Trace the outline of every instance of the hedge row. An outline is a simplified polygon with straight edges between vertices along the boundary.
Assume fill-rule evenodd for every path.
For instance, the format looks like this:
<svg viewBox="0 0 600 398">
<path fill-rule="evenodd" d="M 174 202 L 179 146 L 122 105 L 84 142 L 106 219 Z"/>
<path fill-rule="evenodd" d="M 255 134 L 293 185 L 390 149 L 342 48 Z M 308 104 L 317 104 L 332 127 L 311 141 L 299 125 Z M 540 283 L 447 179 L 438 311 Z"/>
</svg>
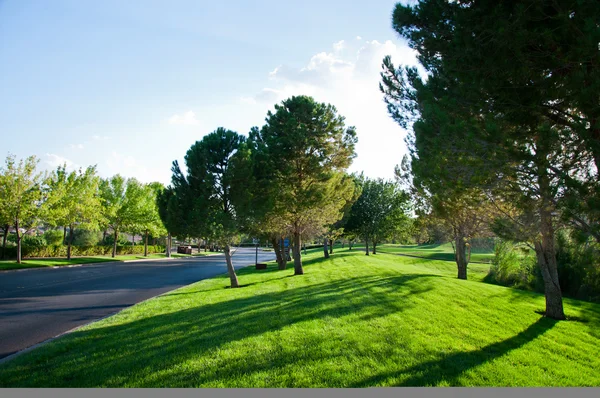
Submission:
<svg viewBox="0 0 600 398">
<path fill-rule="evenodd" d="M 22 246 L 22 254 L 23 258 L 32 257 L 66 257 L 67 253 L 67 246 L 59 245 L 57 246 L 35 247 Z M 72 246 L 71 251 L 71 256 L 97 256 L 112 255 L 113 245 L 103 245 L 101 246 Z M 144 254 L 144 245 L 137 245 L 135 246 L 117 246 L 117 255 L 121 255 Z M 165 252 L 165 246 L 159 245 L 148 245 L 148 254 L 157 253 L 161 253 Z M 17 251 L 16 247 L 6 247 L 5 257 L 8 259 L 15 259 L 17 255 Z M 0 246 L 0 254 L 2 249 Z"/>
</svg>

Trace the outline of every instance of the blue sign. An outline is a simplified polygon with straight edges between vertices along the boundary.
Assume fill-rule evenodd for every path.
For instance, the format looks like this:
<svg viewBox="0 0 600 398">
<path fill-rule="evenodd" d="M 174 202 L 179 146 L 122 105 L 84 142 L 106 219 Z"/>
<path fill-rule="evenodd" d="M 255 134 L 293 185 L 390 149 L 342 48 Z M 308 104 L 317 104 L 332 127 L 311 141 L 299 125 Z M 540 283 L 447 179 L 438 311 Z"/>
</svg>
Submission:
<svg viewBox="0 0 600 398">
<path fill-rule="evenodd" d="M 287 247 L 285 248 L 289 247 L 289 239 L 287 238 L 285 239 L 284 240 L 284 247 Z"/>
</svg>

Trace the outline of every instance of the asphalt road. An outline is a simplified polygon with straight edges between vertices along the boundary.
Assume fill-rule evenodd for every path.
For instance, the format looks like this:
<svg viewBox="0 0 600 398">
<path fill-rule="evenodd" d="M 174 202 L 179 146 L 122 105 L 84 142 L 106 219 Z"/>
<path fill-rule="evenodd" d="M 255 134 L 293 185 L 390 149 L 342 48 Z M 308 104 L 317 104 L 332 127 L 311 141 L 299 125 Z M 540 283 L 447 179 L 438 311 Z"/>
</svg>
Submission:
<svg viewBox="0 0 600 398">
<path fill-rule="evenodd" d="M 34 269 L 0 273 L 0 359 L 68 331 L 74 328 L 115 313 L 139 302 L 191 283 L 227 272 L 224 255 L 123 263 L 117 262 L 84 265 L 79 267 Z M 234 267 L 255 264 L 255 250 L 239 248 L 233 256 Z M 263 252 L 259 251 L 259 262 L 274 260 L 273 252 Z"/>
</svg>

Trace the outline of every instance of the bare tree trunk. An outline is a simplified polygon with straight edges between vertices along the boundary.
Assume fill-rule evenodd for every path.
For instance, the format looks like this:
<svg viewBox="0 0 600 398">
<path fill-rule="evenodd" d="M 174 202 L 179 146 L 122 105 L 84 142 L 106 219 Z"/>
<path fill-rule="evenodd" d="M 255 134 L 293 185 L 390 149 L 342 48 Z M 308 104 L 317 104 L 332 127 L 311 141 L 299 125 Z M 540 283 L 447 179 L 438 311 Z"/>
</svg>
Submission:
<svg viewBox="0 0 600 398">
<path fill-rule="evenodd" d="M 112 258 L 115 258 L 117 251 L 118 230 L 117 228 L 116 228 L 115 227 L 114 234 L 114 240 L 113 245 Z"/>
<path fill-rule="evenodd" d="M 144 256 L 147 257 L 148 255 L 148 230 L 146 230 L 145 233 L 144 251 Z"/>
<path fill-rule="evenodd" d="M 171 233 L 169 232 L 167 236 L 166 243 L 166 256 L 167 258 L 171 258 Z"/>
<path fill-rule="evenodd" d="M 369 250 L 368 239 L 365 239 L 366 253 L 367 257 L 369 254 Z"/>
<path fill-rule="evenodd" d="M 7 223 L 3 228 L 4 233 L 3 234 L 3 242 L 2 251 L 2 255 L 1 259 L 4 260 L 5 258 L 5 253 L 6 247 L 7 237 L 9 230 L 9 226 Z"/>
<path fill-rule="evenodd" d="M 349 245 L 349 251 L 353 250 L 352 249 L 353 241 L 351 240 L 350 239 L 348 243 Z"/>
<path fill-rule="evenodd" d="M 295 269 L 294 275 L 304 275 L 302 264 L 301 255 L 300 247 L 301 249 L 301 239 L 300 232 L 295 231 L 293 234 L 293 243 L 294 241 L 293 250 L 294 269 Z"/>
<path fill-rule="evenodd" d="M 67 260 L 71 260 L 71 249 L 74 236 L 73 230 L 73 226 L 71 224 L 69 227 L 69 236 L 67 250 Z"/>
<path fill-rule="evenodd" d="M 67 244 L 66 234 L 67 232 L 67 226 L 64 226 L 63 229 L 63 239 L 62 243 L 63 245 Z"/>
<path fill-rule="evenodd" d="M 465 237 L 461 234 L 457 234 L 455 241 L 455 260 L 457 264 L 458 270 L 458 279 L 467 280 L 467 265 L 468 263 L 466 255 L 466 246 Z"/>
<path fill-rule="evenodd" d="M 132 246 L 136 245 L 135 244 L 135 234 L 136 233 L 132 234 Z"/>
<path fill-rule="evenodd" d="M 287 261 L 283 255 L 277 238 L 273 237 L 271 240 L 275 253 L 276 257 L 276 261 L 278 265 L 278 269 L 281 270 L 285 270 L 287 265 Z"/>
<path fill-rule="evenodd" d="M 104 230 L 103 233 L 103 237 L 102 241 L 103 245 L 106 244 L 106 238 L 108 234 L 107 230 Z"/>
<path fill-rule="evenodd" d="M 546 306 L 546 310 L 545 315 L 550 318 L 562 320 L 566 319 L 564 312 L 561 291 L 558 276 L 555 246 L 554 245 L 554 230 L 550 204 L 548 198 L 543 198 L 540 213 L 541 229 L 542 239 L 534 244 L 538 263 L 543 277 Z M 545 190 L 541 187 L 542 192 Z"/>
<path fill-rule="evenodd" d="M 225 244 L 224 249 L 225 259 L 226 257 L 227 269 L 229 274 L 231 285 L 232 288 L 236 288 L 239 287 L 239 284 L 235 270 L 232 263 L 231 257 L 231 253 L 229 244 Z"/>
<path fill-rule="evenodd" d="M 333 241 L 331 238 L 329 241 L 329 253 L 332 254 L 333 254 Z"/>
<path fill-rule="evenodd" d="M 328 243 L 328 239 L 326 238 L 324 238 L 323 244 L 324 258 L 329 258 Z"/>
<path fill-rule="evenodd" d="M 374 239 L 372 242 L 373 249 L 372 250 L 372 254 L 375 255 L 376 253 L 376 247 L 377 243 Z"/>
<path fill-rule="evenodd" d="M 19 226 L 18 219 L 15 223 L 15 227 L 17 238 L 17 263 L 20 264 L 21 264 L 22 260 L 21 253 L 21 243 L 22 237 L 19 230 Z"/>
</svg>

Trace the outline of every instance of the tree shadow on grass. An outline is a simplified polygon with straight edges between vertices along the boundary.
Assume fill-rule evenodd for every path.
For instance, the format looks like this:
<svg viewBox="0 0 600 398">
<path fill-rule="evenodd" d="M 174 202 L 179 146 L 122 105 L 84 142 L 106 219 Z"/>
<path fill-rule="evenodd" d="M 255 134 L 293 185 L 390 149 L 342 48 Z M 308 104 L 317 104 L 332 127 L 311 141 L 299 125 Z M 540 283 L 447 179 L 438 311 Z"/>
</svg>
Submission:
<svg viewBox="0 0 600 398">
<path fill-rule="evenodd" d="M 548 318 L 540 318 L 524 330 L 511 338 L 489 345 L 477 351 L 463 352 L 444 356 L 437 360 L 426 362 L 402 371 L 381 374 L 362 380 L 351 387 L 358 387 L 377 386 L 390 379 L 400 377 L 404 374 L 414 375 L 399 383 L 394 383 L 395 386 L 435 386 L 444 381 L 454 386 L 459 385 L 458 378 L 461 374 L 468 370 L 500 357 L 532 341 L 553 327 L 558 321 Z"/>
<path fill-rule="evenodd" d="M 279 330 L 301 322 L 352 316 L 365 320 L 403 311 L 413 306 L 409 296 L 422 294 L 433 288 L 430 282 L 438 276 L 422 274 L 408 274 L 388 277 L 370 276 L 351 278 L 207 304 L 128 321 L 125 314 L 121 321 L 126 323 L 76 332 L 15 359 L 0 369 L 0 386 L 45 386 L 85 387 L 100 386 L 114 387 L 134 383 L 146 386 L 155 383 L 141 381 L 180 364 L 190 359 L 215 356 L 227 344 Z M 251 359 L 247 367 L 238 371 L 254 372 Z M 175 380 L 162 380 L 162 386 L 175 385 Z M 198 300 L 211 297 L 199 291 Z"/>
</svg>

